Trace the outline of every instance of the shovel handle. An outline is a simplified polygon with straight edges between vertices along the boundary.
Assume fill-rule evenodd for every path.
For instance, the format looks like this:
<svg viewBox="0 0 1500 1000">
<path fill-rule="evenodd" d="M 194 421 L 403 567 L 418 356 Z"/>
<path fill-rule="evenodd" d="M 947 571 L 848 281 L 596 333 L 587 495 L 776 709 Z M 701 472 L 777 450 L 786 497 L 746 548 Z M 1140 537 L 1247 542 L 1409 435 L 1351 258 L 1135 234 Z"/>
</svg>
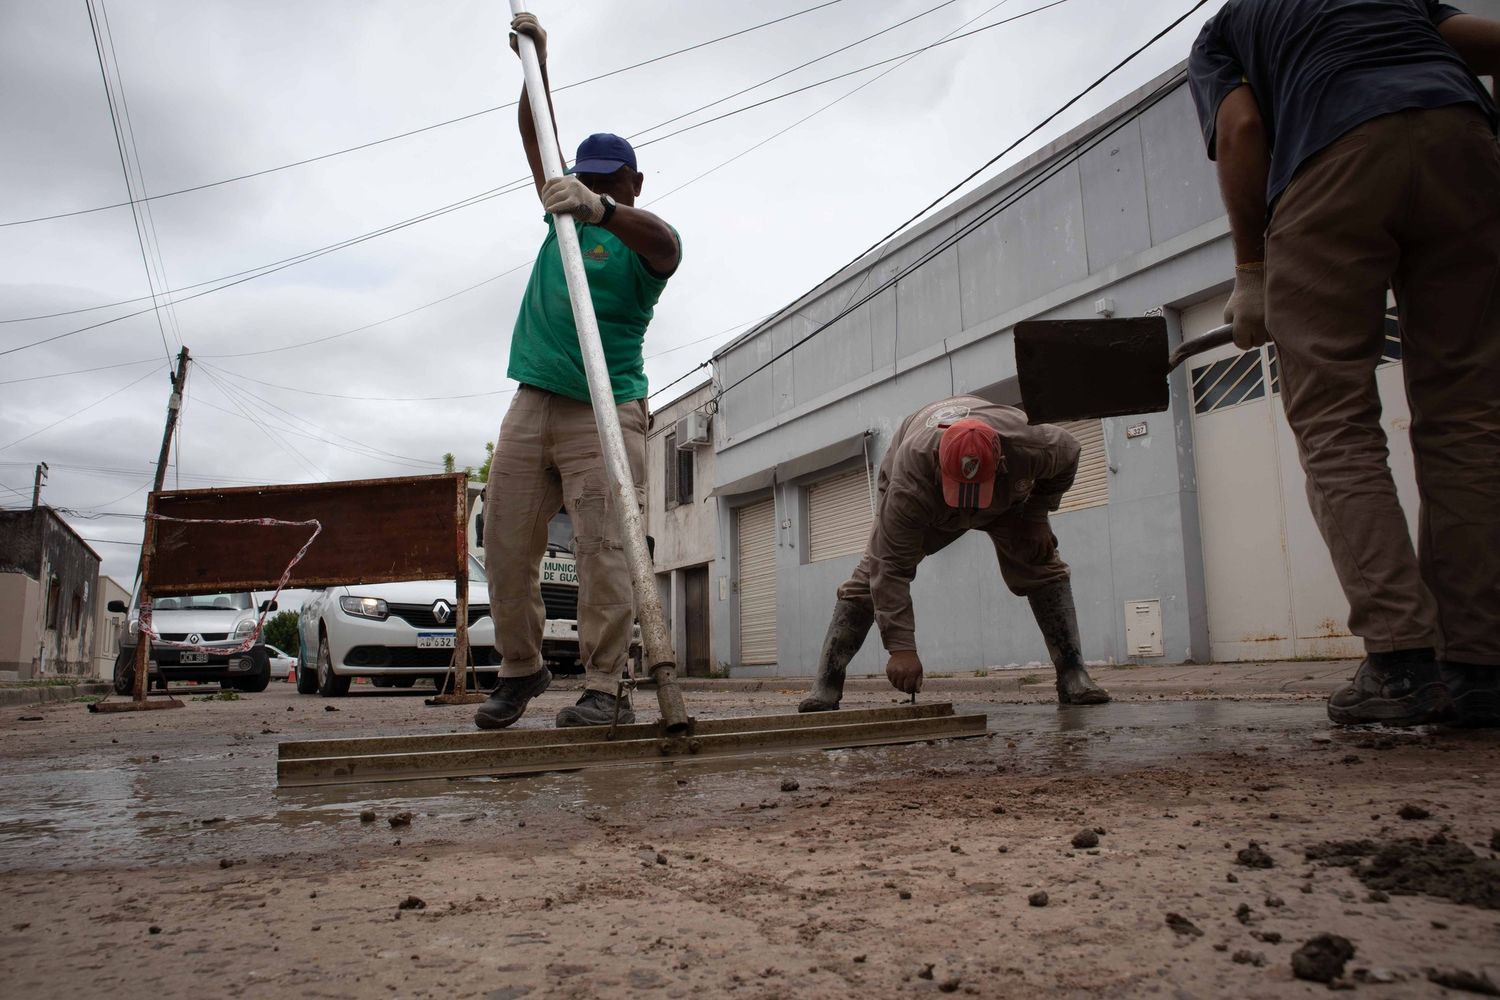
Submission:
<svg viewBox="0 0 1500 1000">
<path fill-rule="evenodd" d="M 1168 372 L 1175 370 L 1179 365 L 1190 357 L 1232 342 L 1233 329 L 1231 325 L 1225 324 L 1197 337 L 1183 341 L 1179 346 L 1170 353 L 1168 360 Z"/>
</svg>

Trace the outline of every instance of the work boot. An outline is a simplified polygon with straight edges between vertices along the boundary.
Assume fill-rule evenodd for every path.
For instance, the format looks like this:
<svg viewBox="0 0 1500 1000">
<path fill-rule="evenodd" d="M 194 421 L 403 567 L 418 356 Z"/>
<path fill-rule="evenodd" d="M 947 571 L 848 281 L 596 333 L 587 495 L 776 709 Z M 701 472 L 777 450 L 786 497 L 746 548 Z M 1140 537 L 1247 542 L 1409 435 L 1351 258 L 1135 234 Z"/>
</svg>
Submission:
<svg viewBox="0 0 1500 1000">
<path fill-rule="evenodd" d="M 1447 689 L 1453 704 L 1451 720 L 1460 726 L 1477 727 L 1500 727 L 1500 666 L 1467 664 L 1443 660 L 1440 664 L 1440 675 Z"/>
<path fill-rule="evenodd" d="M 1028 595 L 1028 600 L 1055 667 L 1058 702 L 1064 705 L 1090 705 L 1108 703 L 1110 695 L 1091 680 L 1083 660 L 1075 607 L 1070 582 L 1065 579 L 1048 585 Z"/>
<path fill-rule="evenodd" d="M 800 702 L 798 710 L 803 713 L 838 710 L 841 700 L 847 665 L 862 646 L 874 619 L 874 605 L 840 598 L 836 604 L 820 655 L 818 672 L 813 689 L 808 697 Z"/>
<path fill-rule="evenodd" d="M 607 693 L 594 690 L 586 690 L 575 705 L 563 708 L 558 712 L 555 725 L 559 728 L 592 726 L 629 725 L 636 721 L 628 695 L 618 698 Z"/>
<path fill-rule="evenodd" d="M 485 701 L 476 712 L 475 723 L 479 729 L 500 729 L 508 727 L 518 720 L 531 700 L 546 691 L 552 678 L 550 671 L 544 665 L 536 673 L 519 677 L 502 677 Z"/>
<path fill-rule="evenodd" d="M 1438 721 L 1451 710 L 1452 700 L 1431 649 L 1418 649 L 1368 654 L 1357 670 L 1351 683 L 1331 694 L 1327 704 L 1328 717 L 1337 725 L 1352 725 L 1376 723 L 1392 726 L 1409 726 Z"/>
</svg>

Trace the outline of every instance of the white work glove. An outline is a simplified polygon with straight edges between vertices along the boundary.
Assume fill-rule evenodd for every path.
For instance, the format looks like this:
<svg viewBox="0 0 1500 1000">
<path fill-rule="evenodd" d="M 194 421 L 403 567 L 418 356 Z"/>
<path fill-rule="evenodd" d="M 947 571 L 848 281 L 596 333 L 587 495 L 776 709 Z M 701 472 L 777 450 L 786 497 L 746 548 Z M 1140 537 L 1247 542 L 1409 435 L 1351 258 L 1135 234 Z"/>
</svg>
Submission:
<svg viewBox="0 0 1500 1000">
<path fill-rule="evenodd" d="M 510 46 L 519 56 L 518 34 L 525 34 L 531 37 L 534 42 L 539 63 L 546 63 L 546 44 L 547 36 L 534 14 L 529 13 L 521 13 L 513 18 L 511 25 L 512 32 L 509 37 Z"/>
<path fill-rule="evenodd" d="M 566 213 L 585 223 L 595 223 L 603 218 L 604 206 L 601 199 L 575 176 L 569 175 L 546 180 L 540 194 L 545 211 L 554 215 Z"/>
<path fill-rule="evenodd" d="M 1262 263 L 1236 265 L 1235 284 L 1223 314 L 1223 320 L 1233 326 L 1233 343 L 1242 350 L 1247 350 L 1264 345 L 1269 340 L 1265 322 L 1264 268 Z"/>
</svg>

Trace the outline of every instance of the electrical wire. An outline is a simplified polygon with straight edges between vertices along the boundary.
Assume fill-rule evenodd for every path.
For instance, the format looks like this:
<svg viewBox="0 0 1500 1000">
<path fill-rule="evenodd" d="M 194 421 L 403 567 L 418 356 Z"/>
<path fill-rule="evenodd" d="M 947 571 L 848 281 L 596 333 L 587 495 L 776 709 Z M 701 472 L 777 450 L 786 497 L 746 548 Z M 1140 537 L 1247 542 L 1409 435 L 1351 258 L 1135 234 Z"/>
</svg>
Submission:
<svg viewBox="0 0 1500 1000">
<path fill-rule="evenodd" d="M 49 463 L 49 472 L 65 471 L 87 476 L 120 477 L 134 478 L 142 475 L 139 469 L 120 469 L 104 467 L 83 466 Z M 221 485 L 225 484 L 236 485 L 260 485 L 254 481 L 209 475 L 183 474 L 183 479 Z M 31 467 L 35 463 L 29 462 L 0 462 L 0 467 Z M 176 463 L 169 463 L 169 467 L 173 467 Z"/>
<path fill-rule="evenodd" d="M 148 378 L 158 373 L 161 369 L 153 369 L 106 395 L 97 399 L 78 410 L 46 426 L 0 446 L 1 452 L 41 434 L 74 418 L 133 387 Z"/>
<path fill-rule="evenodd" d="M 526 176 L 442 207 L 389 225 L 373 231 L 313 250 L 231 274 L 209 279 L 163 293 L 174 296 L 181 292 L 234 278 L 249 280 L 331 253 L 445 214 L 507 194 L 530 189 L 533 183 L 531 176 Z M 963 35 L 945 39 L 930 46 L 878 61 L 859 68 L 827 78 L 731 111 L 708 120 L 690 125 L 666 135 L 639 143 L 639 148 L 679 136 L 700 127 L 719 122 L 736 115 L 847 77 L 900 60 L 906 59 L 939 44 L 944 44 L 977 34 L 1062 3 L 1067 0 L 1054 0 L 1045 6 L 974 30 Z M 145 296 L 91 306 L 21 317 L 0 318 L 0 324 L 55 318 L 145 301 Z M 102 322 L 57 335 L 52 339 L 57 339 L 143 314 L 150 310 L 140 310 L 121 315 Z M 632 138 L 649 132 L 721 102 L 712 102 L 700 108 L 632 134 Z M 839 52 L 892 29 L 888 28 L 833 51 Z M 948 1 L 893 26 L 899 26 L 955 1 Z M 771 78 L 772 80 L 823 59 L 825 55 Z M 232 287 L 244 281 L 228 281 L 209 291 Z M 172 300 L 173 304 L 201 296 L 205 291 L 194 295 Z M 738 93 L 755 89 L 768 81 L 763 81 Z M 0 350 L 0 355 L 10 352 Z M 687 184 L 679 186 L 674 192 Z M 698 178 L 687 183 L 694 183 Z M 29 344 L 22 347 L 35 346 Z"/>
<path fill-rule="evenodd" d="M 721 399 L 726 394 L 762 372 L 882 293 L 913 272 L 926 264 L 981 226 L 1012 206 L 1117 131 L 1119 126 L 1136 118 L 1168 96 L 1185 77 L 1175 74 L 1172 79 L 1162 85 L 1148 100 L 1103 126 L 1066 156 L 1050 165 L 1045 173 L 1029 179 L 1022 188 L 1017 190 L 946 237 L 857 301 L 847 305 L 837 314 L 738 380 L 720 390 L 715 399 Z"/>
<path fill-rule="evenodd" d="M 515 107 L 518 102 L 512 101 L 386 137 L 279 165 L 158 194 L 145 200 L 155 201 L 225 185 L 313 163 L 417 135 Z M 843 0 L 826 0 L 813 6 L 767 21 L 591 77 L 552 88 L 554 94 L 605 79 L 814 12 L 841 2 Z M 30 218 L 0 222 L 1 228 L 74 217 L 128 206 L 134 204 L 128 201 Z"/>
<path fill-rule="evenodd" d="M 1080 100 L 1182 23 L 1209 1 L 1198 0 L 1191 8 L 1130 53 L 1082 91 L 1067 101 L 1040 123 L 950 188 L 838 270 L 768 319 L 762 326 L 772 323 L 784 316 L 808 295 L 884 244 L 981 173 Z M 716 398 L 722 398 L 725 394 L 766 369 L 833 325 L 879 293 L 956 242 L 977 227 L 981 220 L 986 221 L 1015 202 L 1013 197 L 977 217 L 963 228 L 923 254 L 916 262 L 886 280 L 856 303 L 848 304 L 834 316 L 732 384 L 721 389 Z M 877 258 L 866 270 L 860 288 L 879 262 Z M 1157 93 L 1159 99 L 1169 90 L 1165 84 Z M 1175 87 L 1182 77 L 1174 76 L 1170 86 Z M 1145 108 L 1139 106 L 1127 115 L 1137 114 Z"/>
<path fill-rule="evenodd" d="M 145 272 L 156 321 L 168 363 L 171 364 L 171 348 L 168 343 L 159 305 L 150 261 L 147 254 L 141 216 L 137 209 L 130 171 L 128 166 L 120 118 L 105 62 L 104 45 L 100 25 L 95 13 L 93 0 L 85 0 L 93 41 L 100 70 L 118 155 L 126 185 L 138 247 Z"/>
<path fill-rule="evenodd" d="M 138 360 L 69 371 L 52 373 L 4 380 L 0 380 L 0 385 L 20 383 L 43 380 L 60 377 L 85 374 L 125 367 L 129 367 L 159 361 L 153 357 Z"/>
<path fill-rule="evenodd" d="M 203 371 L 206 378 L 217 387 L 223 396 L 241 412 L 245 419 L 254 425 L 274 444 L 286 449 L 317 477 L 325 481 L 331 478 L 293 445 L 262 422 L 254 418 L 235 396 L 230 388 L 211 371 L 205 368 Z M 200 399 L 200 404 L 211 405 Z"/>
<path fill-rule="evenodd" d="M 433 460 L 394 453 L 322 426 L 282 404 L 275 403 L 238 385 L 237 390 L 242 399 L 253 401 L 256 409 L 279 422 L 285 432 L 295 433 L 366 457 L 377 458 L 426 470 L 437 464 Z M 291 426 L 286 417 L 294 418 L 315 429 L 342 439 L 347 445 L 316 436 Z M 234 375 L 224 369 L 216 369 L 220 375 Z"/>
</svg>

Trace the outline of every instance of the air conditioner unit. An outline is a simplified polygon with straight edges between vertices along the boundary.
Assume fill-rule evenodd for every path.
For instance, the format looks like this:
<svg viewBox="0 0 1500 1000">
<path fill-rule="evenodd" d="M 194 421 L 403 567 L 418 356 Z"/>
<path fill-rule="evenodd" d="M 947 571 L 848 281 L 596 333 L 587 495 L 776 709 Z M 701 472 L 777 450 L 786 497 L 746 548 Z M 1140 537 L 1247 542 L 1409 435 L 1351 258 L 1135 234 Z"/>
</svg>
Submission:
<svg viewBox="0 0 1500 1000">
<path fill-rule="evenodd" d="M 682 417 L 675 424 L 676 447 L 680 450 L 691 450 L 711 443 L 710 416 L 698 411 L 693 411 Z"/>
</svg>

